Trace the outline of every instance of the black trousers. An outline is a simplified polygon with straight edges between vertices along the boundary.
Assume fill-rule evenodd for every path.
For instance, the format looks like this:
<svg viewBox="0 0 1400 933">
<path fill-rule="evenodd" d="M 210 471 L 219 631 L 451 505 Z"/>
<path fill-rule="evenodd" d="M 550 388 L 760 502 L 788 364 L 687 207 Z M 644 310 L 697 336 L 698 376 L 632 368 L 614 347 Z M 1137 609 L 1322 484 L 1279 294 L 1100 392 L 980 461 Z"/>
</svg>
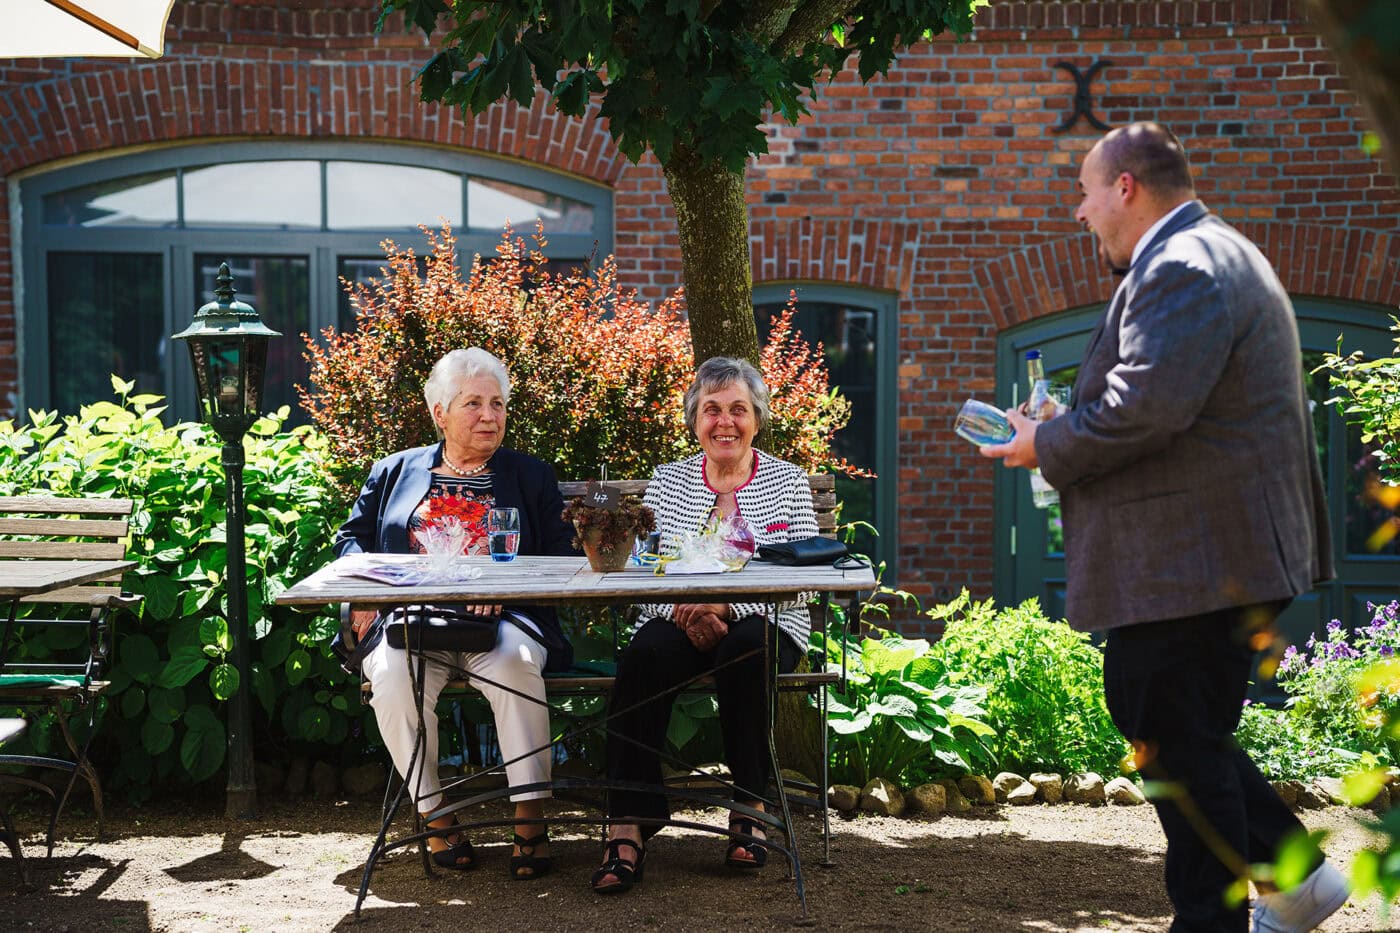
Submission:
<svg viewBox="0 0 1400 933">
<path fill-rule="evenodd" d="M 1302 825 L 1234 740 L 1252 666 L 1251 638 L 1268 629 L 1285 604 L 1242 607 L 1199 616 L 1113 629 L 1107 634 L 1104 673 L 1107 706 L 1118 729 L 1133 743 L 1144 779 L 1166 782 L 1172 794 L 1152 798 L 1167 839 L 1164 880 L 1176 914 L 1171 931 L 1246 931 L 1248 922 L 1248 900 L 1229 908 L 1224 893 L 1247 864 L 1272 861 L 1279 842 Z"/>
<path fill-rule="evenodd" d="M 781 672 L 793 671 L 802 652 L 758 615 L 731 623 L 728 634 L 709 653 L 696 648 L 681 630 L 668 620 L 654 619 L 642 625 L 620 656 L 609 710 L 610 730 L 607 745 L 608 778 L 661 785 L 662 773 L 657 750 L 664 743 L 672 707 L 682 685 L 713 667 L 725 758 L 736 786 L 735 801 L 750 803 L 765 792 L 771 773 L 767 742 L 768 707 L 765 692 L 763 640 L 766 634 L 778 655 Z M 608 809 L 610 818 L 670 818 L 670 808 L 665 794 L 615 790 L 609 794 Z M 644 839 L 655 833 L 660 826 L 642 826 Z M 727 663 L 757 649 L 753 656 L 734 663 Z"/>
</svg>

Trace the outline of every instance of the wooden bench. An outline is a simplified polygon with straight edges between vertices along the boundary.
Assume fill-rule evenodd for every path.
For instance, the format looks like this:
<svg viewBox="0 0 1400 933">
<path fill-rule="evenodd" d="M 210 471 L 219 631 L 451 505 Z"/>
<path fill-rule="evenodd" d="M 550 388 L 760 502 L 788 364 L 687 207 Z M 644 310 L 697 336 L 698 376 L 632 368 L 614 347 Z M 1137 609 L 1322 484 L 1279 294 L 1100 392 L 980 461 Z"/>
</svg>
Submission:
<svg viewBox="0 0 1400 933">
<path fill-rule="evenodd" d="M 72 760 L 32 755 L 0 755 L 0 765 L 56 770 L 69 774 L 63 792 L 53 798 L 47 842 L 51 856 L 56 825 L 77 777 L 81 775 L 91 787 L 100 838 L 104 816 L 101 784 L 87 754 L 97 727 L 98 698 L 110 685 L 106 678 L 114 647 L 114 610 L 137 608 L 141 598 L 121 592 L 119 574 L 90 583 L 21 598 L 20 603 L 41 605 L 43 610 L 16 618 L 13 629 L 8 625 L 0 642 L 0 706 L 37 707 L 53 711 Z M 124 558 L 132 501 L 128 499 L 74 499 L 34 495 L 0 498 L 0 559 L 95 560 Z M 67 640 L 77 645 L 70 652 L 35 658 L 21 651 L 30 634 L 42 628 L 87 629 Z M 76 711 L 86 711 L 86 737 L 80 744 L 69 725 L 69 716 Z"/>
<path fill-rule="evenodd" d="M 800 793 L 794 800 L 826 811 L 828 740 L 826 724 L 826 688 L 841 681 L 842 674 L 819 669 L 798 671 L 778 675 L 777 688 L 781 694 L 816 694 L 820 700 L 815 719 L 817 735 L 802 737 L 800 727 L 778 735 L 780 758 L 787 761 L 797 757 L 811 757 L 819 778 L 819 784 L 787 780 L 786 785 Z M 613 676 L 577 669 L 565 673 L 547 674 L 545 678 L 546 693 L 550 695 L 606 695 L 612 691 Z M 830 474 L 812 474 L 808 476 L 819 533 L 834 538 L 837 526 L 837 505 L 834 476 Z M 608 484 L 626 495 L 644 496 L 649 480 L 609 480 Z M 795 703 L 780 699 L 780 720 L 791 722 L 799 718 L 802 709 L 808 709 L 799 697 L 791 696 Z M 565 501 L 583 494 L 589 483 L 581 481 L 559 482 L 559 490 Z M 447 683 L 445 691 L 461 693 L 474 691 L 465 678 L 454 678 Z M 797 756 L 780 753 L 783 746 L 813 746 L 811 756 Z M 712 679 L 706 678 L 689 687 L 688 691 L 707 692 L 713 689 Z M 825 861 L 830 860 L 830 828 L 828 819 L 824 819 Z M 351 605 L 341 605 L 342 630 L 348 629 Z M 361 698 L 367 703 L 372 693 L 372 685 L 364 680 L 361 684 Z M 814 629 L 825 624 L 825 603 L 813 622 Z M 691 775 L 672 779 L 672 783 L 682 783 L 695 777 Z"/>
</svg>

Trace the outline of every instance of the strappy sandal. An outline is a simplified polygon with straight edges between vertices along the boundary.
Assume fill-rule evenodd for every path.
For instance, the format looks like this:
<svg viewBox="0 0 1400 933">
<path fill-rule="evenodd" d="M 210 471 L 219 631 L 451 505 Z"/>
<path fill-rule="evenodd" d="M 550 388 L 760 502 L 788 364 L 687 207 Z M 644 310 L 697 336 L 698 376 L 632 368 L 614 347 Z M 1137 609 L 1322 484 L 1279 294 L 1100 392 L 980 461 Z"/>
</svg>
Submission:
<svg viewBox="0 0 1400 933">
<path fill-rule="evenodd" d="M 725 864 L 731 868 L 748 870 L 762 868 L 766 863 L 768 855 L 768 848 L 764 840 L 753 835 L 754 831 L 759 828 L 759 824 L 751 819 L 745 818 L 731 821 L 729 831 L 746 834 L 747 839 L 733 839 L 726 850 Z M 737 853 L 742 849 L 746 851 L 753 857 L 749 859 L 737 857 Z"/>
<path fill-rule="evenodd" d="M 455 826 L 448 829 L 442 838 L 447 848 L 430 852 L 433 863 L 439 867 L 459 871 L 466 871 L 476 867 L 473 846 Z M 463 863 L 462 859 L 470 860 Z"/>
<path fill-rule="evenodd" d="M 629 839 L 620 837 L 607 840 L 605 850 L 609 855 L 608 860 L 593 874 L 591 883 L 594 891 L 599 894 L 619 894 L 627 891 L 635 884 L 642 882 L 646 852 L 645 847 Z M 635 862 L 631 863 L 623 860 L 620 854 L 620 848 L 624 845 L 631 847 L 636 853 Z M 603 879 L 609 875 L 614 876 L 617 880 L 610 884 L 602 884 Z"/>
<path fill-rule="evenodd" d="M 548 832 L 543 832 L 527 839 L 516 833 L 513 837 L 513 843 L 520 851 L 520 855 L 513 855 L 508 863 L 511 879 L 519 881 L 535 880 L 549 873 L 552 867 L 552 858 L 548 856 L 535 856 L 535 849 L 548 842 Z M 522 875 L 521 871 L 530 872 Z"/>
</svg>

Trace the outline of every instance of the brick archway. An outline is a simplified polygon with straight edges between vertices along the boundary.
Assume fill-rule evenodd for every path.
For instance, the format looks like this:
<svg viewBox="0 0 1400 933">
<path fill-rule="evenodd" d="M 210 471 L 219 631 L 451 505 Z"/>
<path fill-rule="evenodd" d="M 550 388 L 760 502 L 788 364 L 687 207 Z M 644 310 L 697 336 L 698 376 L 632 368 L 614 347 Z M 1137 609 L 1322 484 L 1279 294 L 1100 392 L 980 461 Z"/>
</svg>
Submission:
<svg viewBox="0 0 1400 933">
<path fill-rule="evenodd" d="M 816 281 L 895 292 L 902 296 L 909 294 L 918 254 L 919 228 L 918 223 L 881 220 L 818 218 L 803 218 L 790 220 L 763 219 L 754 221 L 750 228 L 750 249 L 754 283 L 781 281 Z"/>
<path fill-rule="evenodd" d="M 1279 272 L 1284 285 L 1290 293 L 1400 307 L 1400 236 L 1376 230 L 1274 222 L 1247 222 L 1237 227 L 1256 244 Z M 979 265 L 974 272 L 987 313 L 999 331 L 1071 308 L 1109 301 L 1116 283 L 1100 266 L 1091 236 L 1077 235 L 1011 253 Z"/>
<path fill-rule="evenodd" d="M 0 98 L 0 176 L 47 162 L 101 151 L 113 154 L 132 147 L 177 142 L 199 142 L 217 138 L 388 141 L 450 146 L 524 160 L 613 186 L 628 166 L 598 119 L 573 119 L 551 111 L 547 95 L 537 95 L 530 109 L 503 103 L 468 124 L 455 109 L 419 102 L 413 81 L 415 66 L 399 61 L 344 62 L 183 60 L 169 59 L 138 66 L 82 67 L 50 80 L 7 88 Z"/>
</svg>

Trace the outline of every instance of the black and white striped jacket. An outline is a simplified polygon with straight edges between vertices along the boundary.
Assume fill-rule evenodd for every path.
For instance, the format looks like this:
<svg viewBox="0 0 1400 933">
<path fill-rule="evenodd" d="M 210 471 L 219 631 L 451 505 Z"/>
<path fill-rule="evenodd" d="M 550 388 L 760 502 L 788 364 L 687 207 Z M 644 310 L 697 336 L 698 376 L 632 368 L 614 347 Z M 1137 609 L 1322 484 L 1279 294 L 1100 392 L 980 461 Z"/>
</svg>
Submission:
<svg viewBox="0 0 1400 933">
<path fill-rule="evenodd" d="M 809 538 L 819 533 L 807 476 L 799 467 L 755 449 L 754 473 L 734 491 L 739 513 L 749 523 L 759 545 Z M 685 534 L 697 532 L 710 520 L 718 496 L 705 479 L 705 454 L 698 454 L 684 460 L 665 464 L 655 469 L 643 501 L 655 512 L 663 552 L 677 545 Z M 809 642 L 810 618 L 804 601 L 780 605 L 777 622 L 779 629 L 805 651 Z M 771 603 L 732 603 L 730 608 L 735 619 L 757 614 L 772 617 Z M 641 619 L 671 618 L 672 604 L 651 604 L 641 606 Z"/>
</svg>

